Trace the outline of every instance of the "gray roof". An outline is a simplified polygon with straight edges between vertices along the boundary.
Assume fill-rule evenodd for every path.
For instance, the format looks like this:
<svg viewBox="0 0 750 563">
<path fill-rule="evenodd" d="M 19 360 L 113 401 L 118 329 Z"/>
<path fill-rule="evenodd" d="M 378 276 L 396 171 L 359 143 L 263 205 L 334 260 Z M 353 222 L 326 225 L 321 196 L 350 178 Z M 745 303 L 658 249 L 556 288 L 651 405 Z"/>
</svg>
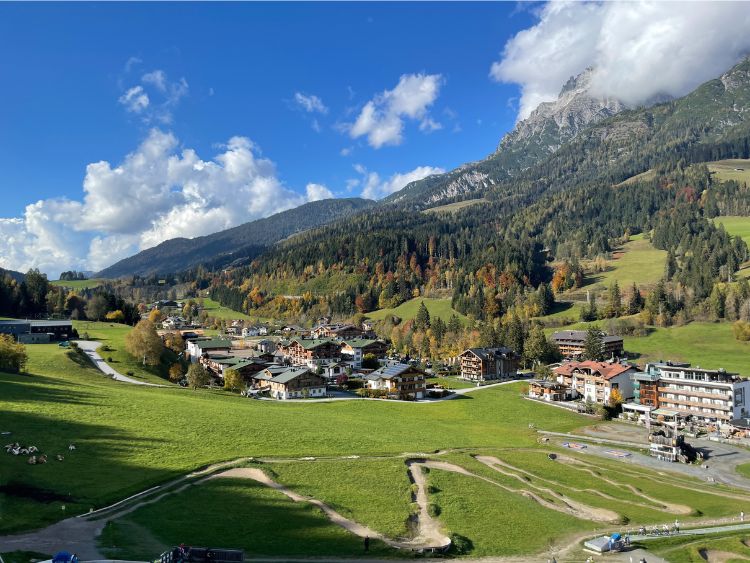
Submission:
<svg viewBox="0 0 750 563">
<path fill-rule="evenodd" d="M 301 367 L 299 368 L 290 368 L 282 373 L 273 377 L 272 382 L 283 384 L 289 383 L 289 382 L 306 373 L 311 371 L 307 368 Z"/>
<path fill-rule="evenodd" d="M 555 332 L 552 336 L 554 340 L 571 340 L 583 342 L 585 341 L 587 335 L 587 331 L 579 330 L 569 330 L 567 331 L 561 331 Z M 604 343 L 621 341 L 624 339 L 620 336 L 608 335 L 602 332 L 602 340 Z"/>
<path fill-rule="evenodd" d="M 497 347 L 493 348 L 471 348 L 467 350 L 473 353 L 479 357 L 483 360 L 487 360 L 491 354 L 502 356 L 509 356 L 513 355 L 513 351 L 509 348 L 505 347 Z"/>
<path fill-rule="evenodd" d="M 72 326 L 72 321 L 68 320 L 31 320 L 9 319 L 0 320 L 0 324 L 7 325 L 20 325 L 43 326 L 66 326 L 64 327 Z"/>
<path fill-rule="evenodd" d="M 400 375 L 410 370 L 422 373 L 422 371 L 408 364 L 398 364 L 390 366 L 382 367 L 375 371 L 365 376 L 368 380 L 387 379 L 391 379 Z"/>
</svg>

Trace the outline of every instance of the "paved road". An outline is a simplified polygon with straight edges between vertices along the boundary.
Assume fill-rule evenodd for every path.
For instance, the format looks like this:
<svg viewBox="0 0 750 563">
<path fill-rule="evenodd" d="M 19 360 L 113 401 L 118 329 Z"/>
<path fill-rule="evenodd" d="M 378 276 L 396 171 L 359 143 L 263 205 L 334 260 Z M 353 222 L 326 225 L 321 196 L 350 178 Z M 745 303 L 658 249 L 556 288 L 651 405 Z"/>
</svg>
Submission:
<svg viewBox="0 0 750 563">
<path fill-rule="evenodd" d="M 82 340 L 76 341 L 81 349 L 92 361 L 97 368 L 104 373 L 110 376 L 115 380 L 132 384 L 159 387 L 166 387 L 163 385 L 159 385 L 138 380 L 121 374 L 104 361 L 103 359 L 96 351 L 102 344 L 101 342 Z"/>
</svg>

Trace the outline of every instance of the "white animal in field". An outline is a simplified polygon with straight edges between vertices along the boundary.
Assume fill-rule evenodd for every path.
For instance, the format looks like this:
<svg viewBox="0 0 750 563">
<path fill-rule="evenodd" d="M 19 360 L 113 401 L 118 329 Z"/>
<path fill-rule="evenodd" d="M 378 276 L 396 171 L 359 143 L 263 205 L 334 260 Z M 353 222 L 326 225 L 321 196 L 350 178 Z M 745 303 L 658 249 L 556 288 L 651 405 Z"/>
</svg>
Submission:
<svg viewBox="0 0 750 563">
<path fill-rule="evenodd" d="M 68 446 L 68 450 L 70 451 L 74 451 L 76 448 L 77 447 L 73 444 L 71 444 Z"/>
<path fill-rule="evenodd" d="M 29 446 L 28 449 L 29 453 L 35 453 L 39 451 L 37 447 L 35 446 Z"/>
</svg>

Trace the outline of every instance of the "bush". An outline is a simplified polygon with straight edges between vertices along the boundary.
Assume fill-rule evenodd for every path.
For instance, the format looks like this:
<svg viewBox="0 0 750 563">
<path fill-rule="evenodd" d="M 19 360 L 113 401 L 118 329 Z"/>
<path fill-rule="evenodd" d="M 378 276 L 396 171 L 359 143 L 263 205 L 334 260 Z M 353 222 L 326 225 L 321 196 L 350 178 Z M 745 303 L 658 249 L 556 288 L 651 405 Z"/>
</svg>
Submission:
<svg viewBox="0 0 750 563">
<path fill-rule="evenodd" d="M 733 329 L 734 335 L 737 340 L 745 342 L 750 341 L 750 322 L 739 320 L 733 324 Z"/>
<path fill-rule="evenodd" d="M 112 351 L 112 348 L 108 345 L 102 345 L 100 349 L 105 352 Z"/>
<path fill-rule="evenodd" d="M 440 506 L 436 504 L 432 503 L 431 502 L 428 506 L 427 511 L 429 515 L 430 516 L 434 518 L 439 516 L 441 512 Z"/>
<path fill-rule="evenodd" d="M 474 549 L 473 543 L 470 539 L 466 537 L 456 533 L 450 535 L 451 542 L 450 553 L 458 555 L 462 555 L 470 553 Z"/>
</svg>

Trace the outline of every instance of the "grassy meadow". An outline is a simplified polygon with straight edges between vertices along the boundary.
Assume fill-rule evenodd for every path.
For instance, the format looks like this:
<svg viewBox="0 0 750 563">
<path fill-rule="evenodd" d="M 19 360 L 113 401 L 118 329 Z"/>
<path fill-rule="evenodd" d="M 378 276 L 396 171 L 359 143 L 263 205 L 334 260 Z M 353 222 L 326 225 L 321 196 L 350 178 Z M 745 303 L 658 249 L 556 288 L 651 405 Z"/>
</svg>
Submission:
<svg viewBox="0 0 750 563">
<path fill-rule="evenodd" d="M 101 286 L 108 280 L 101 278 L 94 278 L 96 279 L 78 280 L 56 280 L 50 281 L 50 284 L 55 286 L 82 290 L 95 288 Z"/>
<path fill-rule="evenodd" d="M 419 309 L 421 302 L 424 302 L 427 309 L 430 314 L 431 318 L 440 318 L 447 322 L 454 313 L 462 322 L 466 322 L 466 317 L 454 310 L 451 306 L 451 298 L 426 298 L 420 297 L 409 300 L 403 303 L 397 307 L 388 309 L 381 309 L 367 314 L 368 317 L 374 320 L 381 320 L 393 315 L 397 316 L 403 320 L 409 320 L 415 318 Z"/>
<path fill-rule="evenodd" d="M 238 312 L 222 305 L 218 302 L 207 297 L 205 298 L 201 298 L 203 303 L 203 310 L 207 313 L 209 317 L 213 317 L 218 319 L 233 320 L 254 320 L 250 316 L 244 313 Z"/>
<path fill-rule="evenodd" d="M 440 213 L 452 213 L 464 208 L 478 204 L 485 203 L 488 201 L 483 198 L 478 198 L 476 199 L 471 199 L 438 206 L 426 209 L 422 212 L 427 214 Z"/>
<path fill-rule="evenodd" d="M 725 230 L 731 235 L 740 237 L 748 244 L 750 244 L 750 217 L 732 216 L 721 216 L 714 219 L 715 223 L 723 225 Z"/>
<path fill-rule="evenodd" d="M 663 275 L 666 261 L 667 252 L 653 247 L 650 241 L 646 240 L 642 235 L 638 235 L 613 252 L 613 258 L 607 262 L 607 271 L 586 275 L 584 289 L 606 289 L 616 280 L 621 289 L 628 289 L 634 282 L 641 286 L 648 286 L 656 284 Z"/>
<path fill-rule="evenodd" d="M 706 163 L 714 178 L 721 181 L 725 181 L 734 180 L 740 183 L 745 183 L 750 182 L 750 160 L 746 159 L 729 159 Z"/>
</svg>

